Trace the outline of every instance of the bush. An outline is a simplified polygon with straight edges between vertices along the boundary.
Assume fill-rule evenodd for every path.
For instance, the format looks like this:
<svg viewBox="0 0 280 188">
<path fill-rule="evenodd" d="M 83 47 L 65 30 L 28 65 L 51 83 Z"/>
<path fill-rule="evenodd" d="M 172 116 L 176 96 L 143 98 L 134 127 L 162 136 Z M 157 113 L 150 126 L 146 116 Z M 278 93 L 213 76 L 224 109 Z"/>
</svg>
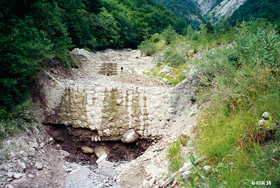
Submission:
<svg viewBox="0 0 280 188">
<path fill-rule="evenodd" d="M 142 42 L 140 46 L 139 47 L 139 48 L 141 52 L 141 54 L 143 54 L 147 56 L 151 56 L 155 54 L 156 53 L 158 49 L 157 50 L 157 45 L 151 40 L 147 40 L 143 42 Z"/>
<path fill-rule="evenodd" d="M 172 66 L 177 66 L 181 65 L 185 63 L 185 59 L 177 52 L 172 54 L 166 59 L 166 61 L 167 63 Z"/>
<path fill-rule="evenodd" d="M 243 65 L 252 66 L 260 65 L 267 68 L 271 69 L 272 72 L 279 74 L 280 60 L 280 55 L 279 51 L 280 47 L 280 37 L 277 32 L 273 25 L 269 24 L 262 20 L 256 22 L 242 23 L 236 30 L 237 34 L 235 38 L 235 47 L 240 57 L 240 61 Z"/>
<path fill-rule="evenodd" d="M 172 42 L 176 40 L 178 34 L 176 32 L 173 28 L 173 27 L 170 26 L 162 32 L 161 35 L 163 39 L 166 43 L 168 45 L 172 43 Z"/>
<path fill-rule="evenodd" d="M 156 34 L 152 35 L 151 40 L 152 42 L 156 43 L 160 41 L 160 36 L 157 32 Z"/>
<path fill-rule="evenodd" d="M 165 62 L 169 64 L 171 66 L 178 66 L 184 64 L 186 62 L 182 55 L 177 51 L 170 48 L 168 48 L 164 53 Z"/>
</svg>

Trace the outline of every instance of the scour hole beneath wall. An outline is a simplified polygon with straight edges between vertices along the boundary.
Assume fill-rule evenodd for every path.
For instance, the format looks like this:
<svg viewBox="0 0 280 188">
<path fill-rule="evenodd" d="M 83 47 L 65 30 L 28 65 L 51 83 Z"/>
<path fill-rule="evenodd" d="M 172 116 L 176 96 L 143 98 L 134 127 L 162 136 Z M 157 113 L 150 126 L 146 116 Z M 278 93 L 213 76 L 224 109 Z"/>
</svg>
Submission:
<svg viewBox="0 0 280 188">
<path fill-rule="evenodd" d="M 125 144 L 119 141 L 108 141 L 98 142 L 92 141 L 92 137 L 96 136 L 97 133 L 88 129 L 74 128 L 70 126 L 60 125 L 43 125 L 46 131 L 55 141 L 55 145 L 59 144 L 62 149 L 70 153 L 70 157 L 67 160 L 71 162 L 79 162 L 85 164 L 89 164 L 96 163 L 97 157 L 94 153 L 92 154 L 86 154 L 82 152 L 81 147 L 85 147 L 85 146 L 89 147 L 93 149 L 100 146 L 103 146 L 109 149 L 108 160 L 112 162 L 126 161 L 130 161 L 138 157 L 143 154 L 146 149 L 152 144 L 151 141 L 143 140 L 139 140 L 135 143 L 129 144 Z"/>
</svg>

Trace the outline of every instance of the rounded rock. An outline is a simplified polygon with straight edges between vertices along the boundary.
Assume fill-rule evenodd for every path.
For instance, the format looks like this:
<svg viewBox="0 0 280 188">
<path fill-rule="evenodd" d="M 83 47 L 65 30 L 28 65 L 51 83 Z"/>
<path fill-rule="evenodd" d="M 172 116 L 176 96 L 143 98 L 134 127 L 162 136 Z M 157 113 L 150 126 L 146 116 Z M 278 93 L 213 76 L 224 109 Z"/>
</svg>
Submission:
<svg viewBox="0 0 280 188">
<path fill-rule="evenodd" d="M 24 175 L 20 173 L 14 173 L 13 177 L 16 179 L 18 179 L 22 177 Z"/>
<path fill-rule="evenodd" d="M 265 112 L 262 114 L 262 118 L 266 120 L 268 120 L 270 116 L 268 112 Z"/>
<path fill-rule="evenodd" d="M 39 162 L 36 162 L 34 166 L 36 167 L 34 168 L 37 168 L 39 170 L 43 169 L 43 164 Z"/>
<path fill-rule="evenodd" d="M 85 146 L 86 147 L 81 147 L 82 152 L 86 154 L 90 154 L 94 153 L 94 150 L 92 148 Z"/>
<path fill-rule="evenodd" d="M 131 130 L 126 131 L 124 135 L 122 136 L 121 141 L 124 143 L 131 143 L 135 142 L 139 139 L 139 135 L 136 133 L 134 129 L 129 129 Z"/>
<path fill-rule="evenodd" d="M 29 157 L 34 157 L 36 153 L 36 152 L 35 148 L 30 148 L 28 154 Z"/>
<path fill-rule="evenodd" d="M 8 172 L 7 175 L 9 178 L 12 178 L 14 174 L 13 172 Z"/>
<path fill-rule="evenodd" d="M 94 152 L 98 158 L 102 156 L 103 155 L 104 155 L 108 156 L 110 151 L 107 147 L 103 146 L 99 146 L 95 148 L 94 147 Z"/>
</svg>

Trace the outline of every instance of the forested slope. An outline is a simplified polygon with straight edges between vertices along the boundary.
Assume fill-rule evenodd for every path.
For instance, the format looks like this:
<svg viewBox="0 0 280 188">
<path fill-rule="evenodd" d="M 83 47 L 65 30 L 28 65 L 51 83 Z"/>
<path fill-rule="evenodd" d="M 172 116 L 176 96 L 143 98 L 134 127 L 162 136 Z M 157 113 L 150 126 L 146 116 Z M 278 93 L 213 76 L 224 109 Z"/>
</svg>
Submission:
<svg viewBox="0 0 280 188">
<path fill-rule="evenodd" d="M 276 21 L 278 19 L 279 21 L 280 13 L 280 1 L 278 0 L 248 0 L 237 10 L 236 10 L 230 18 L 230 22 L 234 23 L 238 21 L 248 21 L 253 18 L 266 18 L 272 21 Z"/>
<path fill-rule="evenodd" d="M 183 19 L 186 23 L 192 25 L 192 27 L 198 29 L 200 24 L 204 22 L 204 18 L 201 16 L 198 4 L 192 0 L 154 0 L 156 3 L 164 5 L 167 8 L 173 12 L 179 17 Z"/>
<path fill-rule="evenodd" d="M 151 35 L 162 30 L 171 24 L 179 33 L 185 26 L 185 22 L 176 17 L 173 13 L 149 0 L 99 0 L 95 1 L 85 0 L 35 0 L 27 1 L 13 0 L 9 1 L 1 0 L 0 3 L 1 18 L 0 25 L 0 54 L 1 62 L 0 85 L 0 104 L 1 108 L 12 108 L 23 101 L 29 95 L 26 91 L 39 69 L 53 65 L 63 63 L 66 67 L 75 66 L 75 63 L 67 52 L 75 47 L 84 48 L 92 50 L 102 50 L 108 48 L 120 48 L 129 47 L 136 48 L 141 41 Z"/>
</svg>

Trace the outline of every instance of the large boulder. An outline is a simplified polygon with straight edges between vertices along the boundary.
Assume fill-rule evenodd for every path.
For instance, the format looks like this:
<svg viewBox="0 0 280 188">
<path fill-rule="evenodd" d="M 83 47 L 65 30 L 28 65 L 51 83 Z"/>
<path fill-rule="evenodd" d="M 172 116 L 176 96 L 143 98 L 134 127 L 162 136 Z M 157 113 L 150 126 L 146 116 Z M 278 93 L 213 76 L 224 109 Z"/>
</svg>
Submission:
<svg viewBox="0 0 280 188">
<path fill-rule="evenodd" d="M 126 131 L 124 135 L 122 137 L 121 141 L 124 143 L 132 143 L 138 140 L 139 139 L 139 135 L 134 131 L 136 130 L 131 129 L 127 131 Z"/>
</svg>

